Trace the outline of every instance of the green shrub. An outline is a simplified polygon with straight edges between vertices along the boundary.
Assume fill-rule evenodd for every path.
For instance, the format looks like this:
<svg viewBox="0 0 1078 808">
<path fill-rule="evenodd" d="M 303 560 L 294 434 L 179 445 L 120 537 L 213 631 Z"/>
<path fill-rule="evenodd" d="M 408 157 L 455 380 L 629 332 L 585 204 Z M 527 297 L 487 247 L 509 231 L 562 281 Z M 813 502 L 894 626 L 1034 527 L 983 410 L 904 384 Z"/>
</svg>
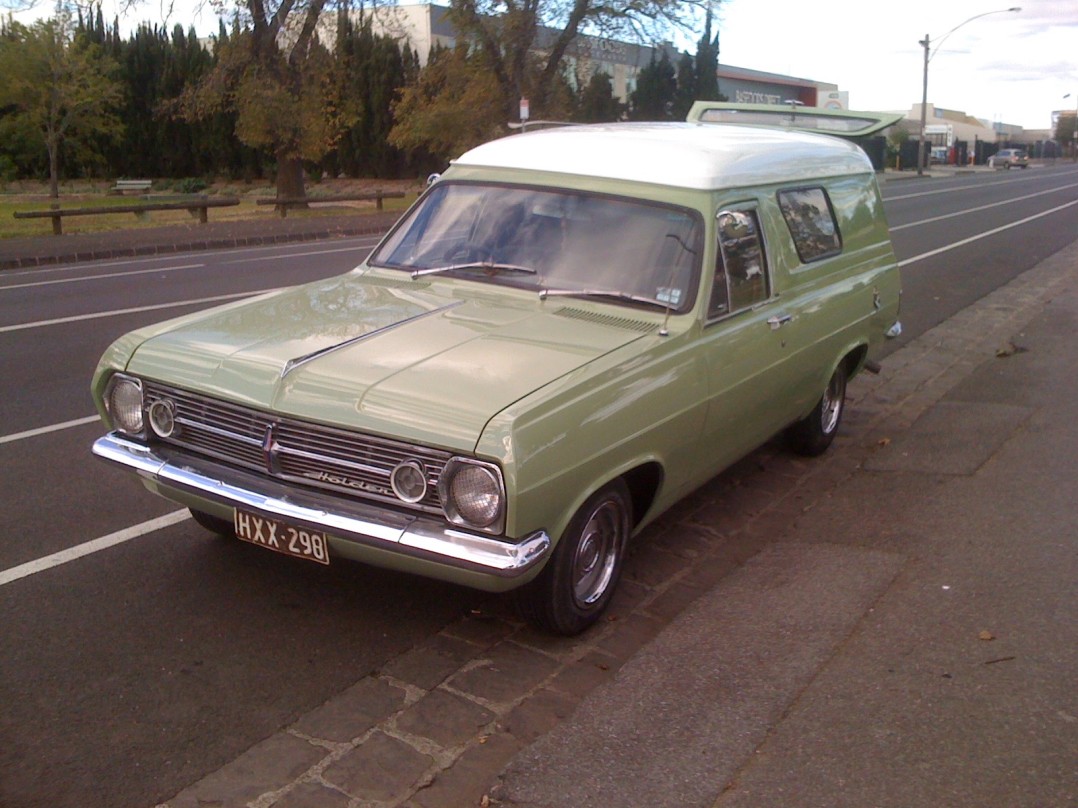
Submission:
<svg viewBox="0 0 1078 808">
<path fill-rule="evenodd" d="M 15 180 L 18 175 L 18 168 L 10 156 L 4 154 L 0 154 L 0 182 L 9 182 Z"/>
<path fill-rule="evenodd" d="M 185 178 L 176 182 L 175 187 L 178 192 L 186 194 L 195 194 L 203 191 L 208 187 L 208 183 L 203 178 Z"/>
</svg>

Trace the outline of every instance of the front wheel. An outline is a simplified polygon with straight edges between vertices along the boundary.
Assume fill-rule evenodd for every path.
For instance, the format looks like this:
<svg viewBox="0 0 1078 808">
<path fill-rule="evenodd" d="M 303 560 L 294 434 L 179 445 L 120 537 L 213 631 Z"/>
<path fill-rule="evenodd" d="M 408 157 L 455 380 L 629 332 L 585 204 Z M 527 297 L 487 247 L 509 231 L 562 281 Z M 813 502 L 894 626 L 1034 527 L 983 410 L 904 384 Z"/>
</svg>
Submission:
<svg viewBox="0 0 1078 808">
<path fill-rule="evenodd" d="M 830 445 L 840 425 L 844 409 L 847 375 L 844 365 L 840 364 L 835 370 L 820 400 L 810 414 L 787 429 L 786 437 L 791 447 L 795 452 L 807 456 L 817 456 L 823 453 Z"/>
<path fill-rule="evenodd" d="M 516 591 L 515 598 L 518 611 L 529 623 L 549 632 L 569 636 L 578 634 L 594 624 L 609 604 L 619 578 L 632 522 L 631 499 L 625 483 L 620 479 L 603 488 L 587 500 L 573 518 L 547 565 L 535 580 Z"/>
</svg>

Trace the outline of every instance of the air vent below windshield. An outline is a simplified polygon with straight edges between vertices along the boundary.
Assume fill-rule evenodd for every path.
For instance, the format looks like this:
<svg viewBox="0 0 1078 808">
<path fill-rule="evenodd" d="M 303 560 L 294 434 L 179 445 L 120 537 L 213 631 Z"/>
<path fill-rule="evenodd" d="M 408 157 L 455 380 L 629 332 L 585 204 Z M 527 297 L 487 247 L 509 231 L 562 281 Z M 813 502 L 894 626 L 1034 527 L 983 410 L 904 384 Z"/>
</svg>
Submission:
<svg viewBox="0 0 1078 808">
<path fill-rule="evenodd" d="M 571 319 L 588 321 L 612 327 L 644 333 L 648 333 L 659 328 L 656 323 L 628 318 L 609 315 L 568 307 L 564 307 L 554 312 L 555 315 Z"/>
</svg>

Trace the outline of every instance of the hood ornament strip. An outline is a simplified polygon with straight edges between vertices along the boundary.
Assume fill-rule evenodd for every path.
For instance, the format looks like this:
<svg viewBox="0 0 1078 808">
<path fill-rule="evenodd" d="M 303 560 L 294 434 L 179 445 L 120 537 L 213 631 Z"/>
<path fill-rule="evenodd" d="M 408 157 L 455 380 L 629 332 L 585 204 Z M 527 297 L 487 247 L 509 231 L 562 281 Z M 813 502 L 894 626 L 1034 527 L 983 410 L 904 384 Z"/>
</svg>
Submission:
<svg viewBox="0 0 1078 808">
<path fill-rule="evenodd" d="M 281 371 L 280 376 L 282 380 L 295 369 L 309 362 L 341 349 L 407 324 L 417 320 L 444 312 L 463 304 L 463 299 L 438 308 L 427 311 L 421 313 L 346 340 L 342 342 L 287 361 Z"/>
</svg>

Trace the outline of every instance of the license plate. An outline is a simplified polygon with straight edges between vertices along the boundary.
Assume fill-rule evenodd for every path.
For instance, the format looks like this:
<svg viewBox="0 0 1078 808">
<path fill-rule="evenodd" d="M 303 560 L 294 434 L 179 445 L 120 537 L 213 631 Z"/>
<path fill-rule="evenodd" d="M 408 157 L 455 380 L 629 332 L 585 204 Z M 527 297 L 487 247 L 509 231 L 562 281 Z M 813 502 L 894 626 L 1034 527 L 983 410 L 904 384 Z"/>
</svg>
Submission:
<svg viewBox="0 0 1078 808">
<path fill-rule="evenodd" d="M 234 524 L 236 536 L 242 540 L 287 555 L 314 561 L 325 565 L 329 565 L 328 544 L 325 534 L 293 526 L 279 521 L 238 510 L 234 514 Z"/>
</svg>

